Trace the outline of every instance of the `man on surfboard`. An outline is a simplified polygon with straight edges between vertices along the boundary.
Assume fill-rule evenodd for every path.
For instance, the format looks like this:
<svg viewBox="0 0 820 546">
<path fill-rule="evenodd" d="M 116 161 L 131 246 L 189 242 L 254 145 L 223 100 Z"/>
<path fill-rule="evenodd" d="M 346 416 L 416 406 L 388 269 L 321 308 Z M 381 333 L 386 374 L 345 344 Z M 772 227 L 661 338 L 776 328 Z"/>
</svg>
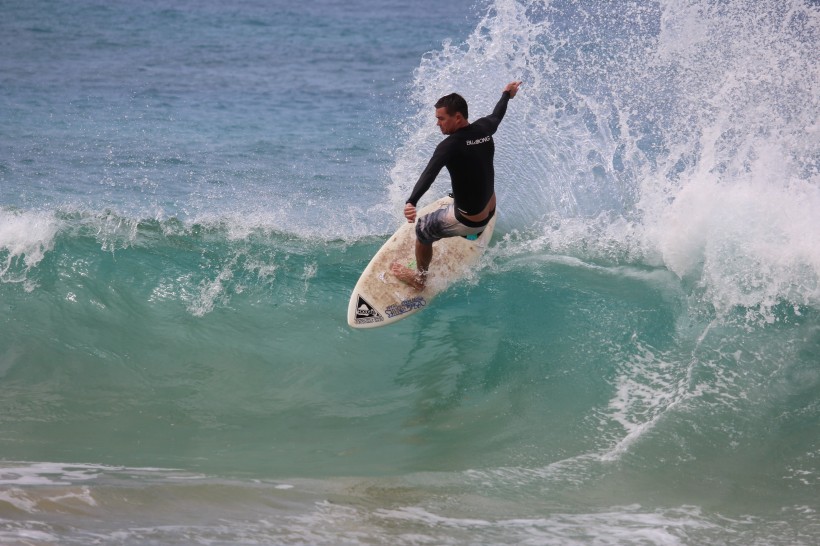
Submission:
<svg viewBox="0 0 820 546">
<path fill-rule="evenodd" d="M 416 271 L 396 262 L 391 265 L 391 271 L 398 279 L 420 291 L 424 288 L 428 269 L 433 257 L 433 243 L 443 238 L 474 235 L 480 233 L 495 213 L 496 199 L 494 188 L 494 144 L 492 136 L 496 131 L 506 112 L 508 100 L 516 95 L 521 82 L 513 81 L 506 85 L 501 97 L 491 114 L 472 123 L 468 122 L 468 108 L 466 100 L 456 93 L 444 96 L 435 103 L 437 124 L 443 134 L 448 135 L 437 147 L 427 166 L 422 173 L 405 205 L 404 214 L 410 224 L 416 221 L 416 206 L 419 200 L 430 187 L 442 168 L 446 167 L 451 177 L 454 203 L 419 218 L 416 227 L 416 242 L 415 247 Z"/>
</svg>

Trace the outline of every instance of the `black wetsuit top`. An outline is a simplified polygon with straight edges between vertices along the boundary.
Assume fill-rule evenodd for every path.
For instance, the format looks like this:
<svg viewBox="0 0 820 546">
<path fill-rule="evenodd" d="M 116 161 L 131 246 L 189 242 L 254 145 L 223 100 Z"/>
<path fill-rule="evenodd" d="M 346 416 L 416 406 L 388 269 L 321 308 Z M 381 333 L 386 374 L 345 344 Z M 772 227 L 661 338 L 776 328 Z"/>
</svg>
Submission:
<svg viewBox="0 0 820 546">
<path fill-rule="evenodd" d="M 475 215 L 484 210 L 494 193 L 494 144 L 492 136 L 496 131 L 505 114 L 510 96 L 509 92 L 505 91 L 495 107 L 493 113 L 474 122 L 450 135 L 439 144 L 425 169 L 416 184 L 407 202 L 416 206 L 418 201 L 430 187 L 442 168 L 446 166 L 451 178 L 456 217 L 460 221 L 469 225 L 475 225 L 465 219 L 462 215 Z"/>
</svg>

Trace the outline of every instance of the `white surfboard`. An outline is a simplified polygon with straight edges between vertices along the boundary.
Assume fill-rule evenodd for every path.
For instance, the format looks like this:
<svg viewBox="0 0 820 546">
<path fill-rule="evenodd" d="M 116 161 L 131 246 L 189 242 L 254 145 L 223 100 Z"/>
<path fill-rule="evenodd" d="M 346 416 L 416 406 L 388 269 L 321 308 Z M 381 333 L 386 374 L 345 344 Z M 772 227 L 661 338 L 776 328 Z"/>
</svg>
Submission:
<svg viewBox="0 0 820 546">
<path fill-rule="evenodd" d="M 462 237 L 445 238 L 434 243 L 434 253 L 424 290 L 419 291 L 398 280 L 390 271 L 390 266 L 395 261 L 415 268 L 415 223 L 405 222 L 374 256 L 363 272 L 353 290 L 349 303 L 347 316 L 348 324 L 355 328 L 370 328 L 384 326 L 405 318 L 427 306 L 434 297 L 449 286 L 452 282 L 465 276 L 477 263 L 490 241 L 495 226 L 496 214 L 476 239 L 472 240 Z M 452 203 L 452 198 L 444 197 L 418 210 L 419 217 Z"/>
</svg>

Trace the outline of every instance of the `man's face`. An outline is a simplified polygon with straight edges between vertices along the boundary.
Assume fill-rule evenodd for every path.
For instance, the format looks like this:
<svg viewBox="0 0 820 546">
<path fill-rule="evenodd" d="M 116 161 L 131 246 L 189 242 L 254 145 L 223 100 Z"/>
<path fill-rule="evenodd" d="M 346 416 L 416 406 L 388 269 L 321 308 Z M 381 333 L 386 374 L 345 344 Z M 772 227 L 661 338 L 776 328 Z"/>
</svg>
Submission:
<svg viewBox="0 0 820 546">
<path fill-rule="evenodd" d="M 453 134 L 461 125 L 461 120 L 464 119 L 461 113 L 457 112 L 453 115 L 448 114 L 445 107 L 436 108 L 437 127 L 438 126 L 443 134 L 448 135 Z"/>
</svg>

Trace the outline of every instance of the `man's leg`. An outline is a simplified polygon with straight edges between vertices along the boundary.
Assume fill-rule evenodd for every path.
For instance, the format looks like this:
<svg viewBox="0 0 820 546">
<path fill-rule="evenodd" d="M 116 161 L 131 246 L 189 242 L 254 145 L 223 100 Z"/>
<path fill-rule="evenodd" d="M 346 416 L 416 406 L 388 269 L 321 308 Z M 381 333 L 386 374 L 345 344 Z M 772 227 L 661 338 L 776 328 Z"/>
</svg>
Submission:
<svg viewBox="0 0 820 546">
<path fill-rule="evenodd" d="M 415 245 L 416 264 L 418 273 L 424 278 L 426 275 L 433 257 L 433 244 L 424 244 L 417 239 Z"/>
<path fill-rule="evenodd" d="M 422 243 L 417 239 L 415 244 L 416 270 L 413 270 L 402 264 L 395 262 L 391 265 L 391 272 L 401 281 L 419 291 L 423 290 L 425 285 L 427 273 L 433 256 L 433 245 Z"/>
</svg>

